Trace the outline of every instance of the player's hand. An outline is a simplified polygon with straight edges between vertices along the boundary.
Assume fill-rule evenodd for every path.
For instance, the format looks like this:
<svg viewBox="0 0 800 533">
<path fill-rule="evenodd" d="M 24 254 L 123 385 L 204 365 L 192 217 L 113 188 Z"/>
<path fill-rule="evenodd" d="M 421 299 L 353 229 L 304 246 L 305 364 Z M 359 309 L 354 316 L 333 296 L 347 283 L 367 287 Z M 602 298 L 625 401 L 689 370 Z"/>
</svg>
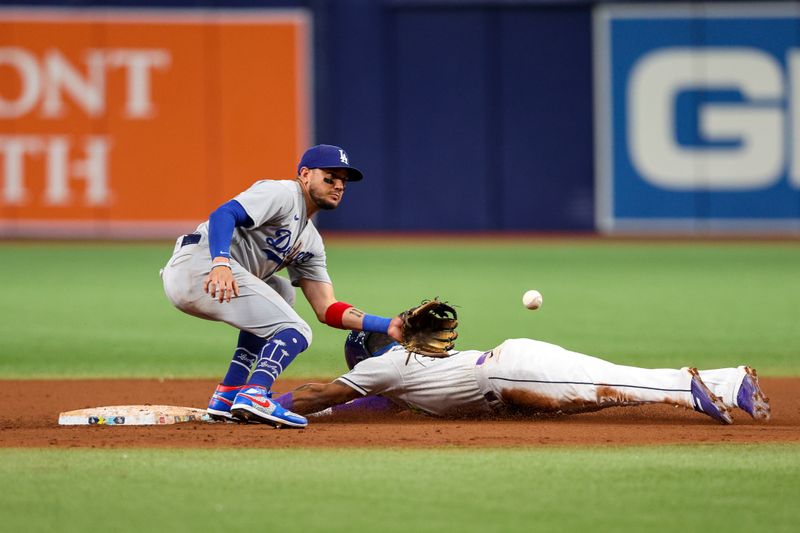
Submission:
<svg viewBox="0 0 800 533">
<path fill-rule="evenodd" d="M 218 266 L 212 269 L 204 281 L 204 291 L 209 294 L 212 298 L 216 299 L 221 303 L 224 301 L 230 302 L 232 297 L 239 297 L 239 287 L 233 275 L 231 268 L 224 266 Z"/>
<path fill-rule="evenodd" d="M 402 329 L 404 322 L 398 315 L 392 318 L 387 334 L 395 340 L 402 343 L 403 339 Z"/>
</svg>

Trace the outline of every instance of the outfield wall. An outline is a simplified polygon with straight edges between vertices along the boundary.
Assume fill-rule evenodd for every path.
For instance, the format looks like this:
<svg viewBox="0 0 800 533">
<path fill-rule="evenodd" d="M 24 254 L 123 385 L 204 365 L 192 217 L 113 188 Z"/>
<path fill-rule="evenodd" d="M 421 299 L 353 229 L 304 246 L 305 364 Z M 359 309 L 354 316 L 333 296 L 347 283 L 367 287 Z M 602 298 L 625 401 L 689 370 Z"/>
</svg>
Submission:
<svg viewBox="0 0 800 533">
<path fill-rule="evenodd" d="M 800 164 L 795 162 L 795 123 L 800 123 L 794 102 L 800 43 L 800 8 L 797 3 L 653 4 L 646 2 L 610 7 L 589 1 L 439 1 L 379 0 L 204 2 L 72 2 L 38 3 L 0 11 L 0 166 L 0 235 L 160 237 L 188 230 L 216 206 L 256 179 L 293 177 L 295 161 L 309 142 L 342 144 L 367 178 L 349 188 L 343 206 L 318 218 L 321 228 L 352 231 L 728 231 L 800 231 Z M 669 52 L 661 62 L 651 60 L 658 51 Z"/>
</svg>

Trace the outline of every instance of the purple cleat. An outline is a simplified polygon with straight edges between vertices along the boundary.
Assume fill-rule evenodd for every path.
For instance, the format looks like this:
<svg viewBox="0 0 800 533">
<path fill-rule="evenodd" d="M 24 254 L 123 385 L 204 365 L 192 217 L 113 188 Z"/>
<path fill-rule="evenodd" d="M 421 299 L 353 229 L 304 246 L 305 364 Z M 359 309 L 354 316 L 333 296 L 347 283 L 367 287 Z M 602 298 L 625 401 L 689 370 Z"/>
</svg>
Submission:
<svg viewBox="0 0 800 533">
<path fill-rule="evenodd" d="M 691 390 L 692 402 L 694 410 L 705 414 L 724 424 L 732 424 L 733 420 L 728 409 L 723 403 L 708 387 L 702 380 L 696 368 L 687 368 L 688 372 L 692 375 Z"/>
<path fill-rule="evenodd" d="M 757 420 L 769 420 L 771 412 L 770 411 L 769 399 L 765 395 L 759 386 L 756 371 L 748 366 L 743 366 L 738 369 L 744 370 L 745 374 L 741 383 L 736 399 L 736 405 L 741 409 L 747 412 L 753 418 Z"/>
</svg>

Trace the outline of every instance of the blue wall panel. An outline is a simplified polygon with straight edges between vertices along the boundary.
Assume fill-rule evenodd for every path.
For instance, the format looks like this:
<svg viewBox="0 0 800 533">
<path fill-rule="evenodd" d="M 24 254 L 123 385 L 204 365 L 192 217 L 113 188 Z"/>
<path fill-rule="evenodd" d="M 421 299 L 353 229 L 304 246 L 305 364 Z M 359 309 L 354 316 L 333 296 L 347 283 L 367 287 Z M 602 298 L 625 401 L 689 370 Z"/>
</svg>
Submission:
<svg viewBox="0 0 800 533">
<path fill-rule="evenodd" d="M 348 151 L 352 163 L 364 172 L 366 179 L 347 188 L 345 200 L 337 210 L 319 214 L 321 227 L 357 231 L 392 227 L 385 208 L 386 186 L 385 140 L 387 127 L 385 116 L 385 82 L 388 66 L 385 60 L 383 17 L 384 10 L 380 2 L 365 2 L 361 0 L 341 0 L 315 12 L 315 62 L 316 110 L 315 137 L 317 142 L 342 145 Z"/>
<path fill-rule="evenodd" d="M 318 91 L 318 115 L 327 117 L 317 136 L 323 142 L 339 139 L 363 165 L 368 179 L 349 188 L 347 200 L 337 211 L 322 214 L 319 224 L 326 229 L 374 230 L 589 230 L 593 228 L 593 173 L 590 10 L 588 5 L 549 8 L 531 4 L 527 6 L 436 7 L 423 3 L 384 3 L 382 8 L 365 10 L 360 3 L 352 0 L 343 4 L 361 6 L 348 17 L 335 18 L 341 39 L 324 41 L 337 48 L 325 52 L 356 62 L 375 60 L 376 54 L 366 43 L 375 43 L 380 52 L 370 78 L 333 79 L 338 101 Z M 359 24 L 381 29 L 379 40 L 352 39 L 363 32 Z M 341 103 L 351 101 L 369 110 L 358 114 Z M 379 98 L 384 109 L 381 114 L 374 105 Z M 349 83 L 357 85 L 347 92 L 340 89 Z M 364 122 L 351 121 L 354 115 Z"/>
<path fill-rule="evenodd" d="M 502 229 L 525 230 L 535 229 L 562 230 L 589 229 L 593 227 L 593 189 L 592 116 L 590 14 L 587 9 L 565 9 L 554 10 L 510 10 L 502 14 L 500 58 L 502 62 L 501 77 L 502 93 L 497 100 L 496 111 L 502 114 L 501 154 L 502 184 Z"/>
<path fill-rule="evenodd" d="M 389 124 L 393 128 L 392 171 L 386 176 L 393 181 L 391 186 L 396 228 L 406 230 L 417 230 L 431 228 L 473 230 L 486 228 L 487 210 L 484 200 L 487 186 L 486 61 L 487 30 L 482 12 L 469 10 L 454 13 L 447 11 L 409 10 L 396 14 L 395 38 L 396 64 L 393 74 L 394 82 L 389 89 L 395 91 L 392 100 L 395 104 Z"/>
</svg>

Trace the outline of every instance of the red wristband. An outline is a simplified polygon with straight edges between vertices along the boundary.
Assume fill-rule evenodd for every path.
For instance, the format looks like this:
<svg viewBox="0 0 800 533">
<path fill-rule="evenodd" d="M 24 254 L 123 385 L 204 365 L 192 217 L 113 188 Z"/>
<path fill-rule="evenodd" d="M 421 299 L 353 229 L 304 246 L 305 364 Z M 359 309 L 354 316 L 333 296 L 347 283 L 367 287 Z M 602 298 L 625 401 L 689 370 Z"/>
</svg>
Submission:
<svg viewBox="0 0 800 533">
<path fill-rule="evenodd" d="M 353 306 L 350 304 L 343 302 L 335 302 L 328 307 L 325 314 L 325 323 L 330 326 L 335 328 L 344 329 L 342 321 L 345 311 Z"/>
</svg>

